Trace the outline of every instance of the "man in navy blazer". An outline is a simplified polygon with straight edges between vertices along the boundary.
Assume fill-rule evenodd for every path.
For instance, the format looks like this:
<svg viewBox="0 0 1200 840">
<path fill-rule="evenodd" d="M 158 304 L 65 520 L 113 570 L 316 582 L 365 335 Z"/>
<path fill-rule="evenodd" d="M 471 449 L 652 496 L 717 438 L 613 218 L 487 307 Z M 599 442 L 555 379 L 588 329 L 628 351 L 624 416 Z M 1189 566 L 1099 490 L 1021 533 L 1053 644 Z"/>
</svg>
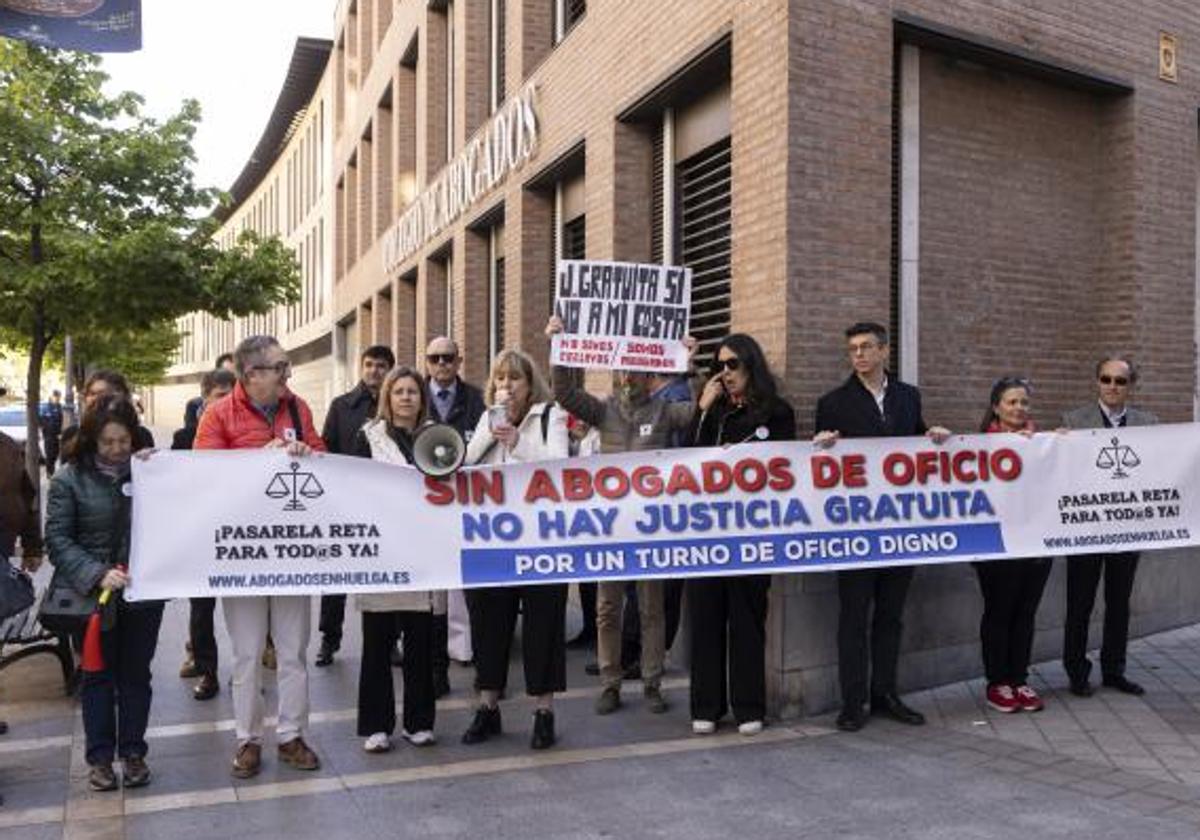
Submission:
<svg viewBox="0 0 1200 840">
<path fill-rule="evenodd" d="M 1122 692 L 1137 695 L 1145 693 L 1143 687 L 1125 677 L 1126 653 L 1130 612 L 1130 599 L 1139 558 L 1139 552 L 1117 552 L 1070 556 L 1067 562 L 1067 608 L 1064 635 L 1063 663 L 1069 679 L 1071 693 L 1085 698 L 1094 692 L 1089 680 L 1092 664 L 1086 655 L 1090 619 L 1101 575 L 1104 579 L 1105 609 L 1100 657 L 1102 684 Z M 1063 414 L 1063 426 L 1072 429 L 1094 429 L 1152 425 L 1159 422 L 1153 413 L 1132 407 L 1129 403 L 1137 375 L 1135 367 L 1127 358 L 1109 355 L 1096 365 L 1097 401 Z"/>
<path fill-rule="evenodd" d="M 839 677 L 843 706 L 836 725 L 844 731 L 858 731 L 867 722 L 863 705 L 869 701 L 871 711 L 914 726 L 926 722 L 923 715 L 904 704 L 896 692 L 896 673 L 902 630 L 902 612 L 913 573 L 913 566 L 888 566 L 838 571 L 839 613 L 838 639 Z M 886 367 L 890 351 L 886 327 L 874 322 L 858 322 L 844 331 L 853 372 L 843 384 L 821 397 L 817 404 L 814 442 L 823 447 L 833 446 L 840 437 L 877 437 L 926 435 L 939 444 L 951 435 L 945 428 L 925 425 L 919 390 L 891 376 Z"/>
</svg>

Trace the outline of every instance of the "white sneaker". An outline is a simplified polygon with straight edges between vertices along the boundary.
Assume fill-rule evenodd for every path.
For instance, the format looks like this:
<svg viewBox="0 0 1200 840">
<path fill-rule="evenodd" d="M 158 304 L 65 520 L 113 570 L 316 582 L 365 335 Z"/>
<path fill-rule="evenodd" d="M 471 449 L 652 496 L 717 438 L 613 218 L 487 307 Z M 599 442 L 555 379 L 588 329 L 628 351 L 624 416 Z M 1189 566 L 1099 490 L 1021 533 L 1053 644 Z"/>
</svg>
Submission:
<svg viewBox="0 0 1200 840">
<path fill-rule="evenodd" d="M 763 729 L 763 722 L 758 720 L 744 722 L 738 725 L 738 729 L 739 733 L 745 736 L 752 736 L 761 733 Z"/>
<path fill-rule="evenodd" d="M 429 730 L 422 730 L 412 733 L 402 732 L 403 737 L 414 746 L 428 746 L 434 744 L 436 740 L 434 733 Z"/>
<path fill-rule="evenodd" d="M 707 720 L 692 720 L 692 730 L 694 734 L 705 735 L 714 733 L 716 729 L 716 722 Z"/>
<path fill-rule="evenodd" d="M 383 732 L 376 732 L 371 735 L 365 740 L 363 748 L 367 753 L 382 753 L 390 751 L 392 748 L 391 740 L 388 734 Z"/>
</svg>

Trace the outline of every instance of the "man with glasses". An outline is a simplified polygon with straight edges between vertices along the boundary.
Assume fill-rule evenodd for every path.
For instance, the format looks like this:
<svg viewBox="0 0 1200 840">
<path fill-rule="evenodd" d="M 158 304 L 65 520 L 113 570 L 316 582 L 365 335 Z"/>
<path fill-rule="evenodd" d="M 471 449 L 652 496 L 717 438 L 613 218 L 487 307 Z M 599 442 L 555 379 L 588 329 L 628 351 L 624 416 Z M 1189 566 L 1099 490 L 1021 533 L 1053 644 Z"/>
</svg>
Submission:
<svg viewBox="0 0 1200 840">
<path fill-rule="evenodd" d="M 429 392 L 428 415 L 431 421 L 452 425 L 468 442 L 486 408 L 481 390 L 463 381 L 459 375 L 462 359 L 457 344 L 449 337 L 439 336 L 430 341 L 426 349 L 426 368 Z M 448 667 L 450 655 L 460 662 L 470 662 L 473 657 L 470 635 L 470 625 L 465 599 L 460 589 L 448 592 L 447 615 L 434 614 L 432 634 L 435 696 L 440 698 L 449 692 Z"/>
<path fill-rule="evenodd" d="M 327 413 L 322 436 L 328 451 L 334 454 L 353 455 L 355 436 L 367 420 L 375 416 L 381 386 L 387 373 L 395 364 L 395 355 L 388 346 L 375 345 L 367 348 L 360 356 L 360 380 L 352 390 L 333 399 Z M 318 668 L 331 665 L 342 641 L 346 594 L 327 594 L 321 596 L 319 629 L 322 639 L 315 663 Z"/>
<path fill-rule="evenodd" d="M 1063 664 L 1070 682 L 1070 692 L 1085 698 L 1094 692 L 1088 678 L 1093 665 L 1086 655 L 1090 619 L 1101 574 L 1104 578 L 1105 609 L 1100 657 L 1102 684 L 1124 693 L 1139 695 L 1144 693 L 1143 687 L 1125 677 L 1126 654 L 1131 596 L 1139 555 L 1136 551 L 1070 556 L 1067 561 L 1067 608 L 1064 635 Z M 1159 422 L 1153 413 L 1132 407 L 1129 402 L 1136 379 L 1136 369 L 1128 359 L 1110 355 L 1096 365 L 1097 401 L 1063 414 L 1063 425 L 1072 429 L 1093 429 L 1151 425 Z"/>
<path fill-rule="evenodd" d="M 902 631 L 902 612 L 913 573 L 913 566 L 891 566 L 838 571 L 839 613 L 838 638 L 839 678 L 843 707 L 836 724 L 843 731 L 858 731 L 867 722 L 863 706 L 869 701 L 871 711 L 910 725 L 923 725 L 925 716 L 904 704 L 896 692 L 896 674 Z M 919 390 L 890 376 L 886 368 L 890 351 L 886 327 L 874 322 L 858 322 L 844 331 L 852 373 L 842 385 L 821 397 L 816 410 L 814 443 L 831 448 L 839 438 L 925 435 L 939 444 L 951 435 L 945 428 L 925 425 Z"/>
<path fill-rule="evenodd" d="M 299 770 L 317 770 L 321 762 L 302 737 L 309 723 L 309 699 L 306 654 L 310 633 L 311 598 L 307 596 L 245 596 L 222 598 L 225 620 L 233 651 L 234 667 L 232 693 L 238 747 L 233 760 L 232 775 L 236 778 L 251 778 L 260 772 L 264 714 L 259 663 L 269 632 L 277 650 L 278 678 L 278 721 L 276 726 L 279 760 Z M 261 335 L 245 338 L 234 352 L 237 382 L 231 395 L 211 405 L 202 413 L 194 444 L 195 450 L 224 449 L 279 448 L 294 458 L 325 450 L 325 444 L 316 432 L 309 406 L 286 387 L 292 371 L 285 352 L 274 337 Z"/>
</svg>

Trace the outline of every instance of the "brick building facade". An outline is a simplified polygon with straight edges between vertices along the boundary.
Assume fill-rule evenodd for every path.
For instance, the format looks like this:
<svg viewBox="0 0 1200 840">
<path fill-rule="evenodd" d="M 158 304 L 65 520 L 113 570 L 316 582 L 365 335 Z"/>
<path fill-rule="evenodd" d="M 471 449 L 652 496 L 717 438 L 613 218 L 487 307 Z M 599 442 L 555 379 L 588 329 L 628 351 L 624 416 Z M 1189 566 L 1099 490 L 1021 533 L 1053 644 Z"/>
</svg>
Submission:
<svg viewBox="0 0 1200 840">
<path fill-rule="evenodd" d="M 448 331 L 462 346 L 467 377 L 480 382 L 496 348 L 519 344 L 543 359 L 556 257 L 683 262 L 696 271 L 693 329 L 706 341 L 742 329 L 760 338 L 808 434 L 816 397 L 846 376 L 841 329 L 867 317 L 893 325 L 897 369 L 925 392 L 928 418 L 960 431 L 976 428 L 993 378 L 1014 371 L 1033 377 L 1037 417 L 1051 427 L 1062 409 L 1090 398 L 1091 364 L 1108 349 L 1133 353 L 1143 371 L 1142 401 L 1168 421 L 1192 420 L 1196 375 L 1197 176 L 1200 8 L 1177 0 L 1153 0 L 1131 7 L 1096 0 L 1067 4 L 1009 0 L 697 0 L 662 3 L 568 0 L 341 0 L 335 12 L 332 47 L 316 92 L 328 141 L 321 154 L 320 214 L 326 219 L 323 300 L 313 333 L 283 337 L 290 349 L 303 349 L 332 394 L 352 384 L 358 348 L 390 343 L 401 360 L 415 359 L 429 338 Z M 830 575 L 806 575 L 777 581 L 772 591 L 769 673 L 775 711 L 786 714 L 829 707 L 836 699 L 834 648 L 836 597 Z M 976 586 L 965 566 L 922 570 L 913 586 L 901 673 L 910 686 L 978 672 Z M 1145 566 L 1135 601 L 1135 630 L 1146 631 L 1200 617 L 1200 579 L 1183 557 L 1159 556 Z M 1043 604 L 1038 653 L 1052 657 L 1060 641 L 1062 584 L 1056 575 Z M 1165 34 L 1179 46 L 1174 81 L 1161 65 Z M 533 124 L 512 105 L 528 96 Z M 183 381 L 197 371 L 184 365 L 171 372 Z"/>
</svg>

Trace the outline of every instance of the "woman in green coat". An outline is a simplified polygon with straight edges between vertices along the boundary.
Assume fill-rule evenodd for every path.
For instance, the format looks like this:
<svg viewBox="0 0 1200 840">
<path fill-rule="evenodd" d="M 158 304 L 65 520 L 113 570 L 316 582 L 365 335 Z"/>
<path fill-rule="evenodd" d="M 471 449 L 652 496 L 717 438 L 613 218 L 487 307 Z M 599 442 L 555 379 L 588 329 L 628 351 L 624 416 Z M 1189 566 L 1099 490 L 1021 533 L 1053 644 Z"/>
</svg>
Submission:
<svg viewBox="0 0 1200 840">
<path fill-rule="evenodd" d="M 116 596 L 105 609 L 101 639 L 105 670 L 85 673 L 80 694 L 91 790 L 115 790 L 114 757 L 122 758 L 124 787 L 141 787 L 150 781 L 145 737 L 151 702 L 151 663 L 155 650 L 163 613 L 163 602 L 127 603 L 120 595 L 130 579 L 126 573 L 130 538 L 130 460 L 139 425 L 135 408 L 125 398 L 109 397 L 85 412 L 78 434 L 63 453 L 67 466 L 55 474 L 49 488 L 46 538 L 49 560 L 55 570 L 50 592 L 59 611 L 73 610 L 82 616 L 89 615 L 103 589 L 111 589 Z"/>
</svg>

